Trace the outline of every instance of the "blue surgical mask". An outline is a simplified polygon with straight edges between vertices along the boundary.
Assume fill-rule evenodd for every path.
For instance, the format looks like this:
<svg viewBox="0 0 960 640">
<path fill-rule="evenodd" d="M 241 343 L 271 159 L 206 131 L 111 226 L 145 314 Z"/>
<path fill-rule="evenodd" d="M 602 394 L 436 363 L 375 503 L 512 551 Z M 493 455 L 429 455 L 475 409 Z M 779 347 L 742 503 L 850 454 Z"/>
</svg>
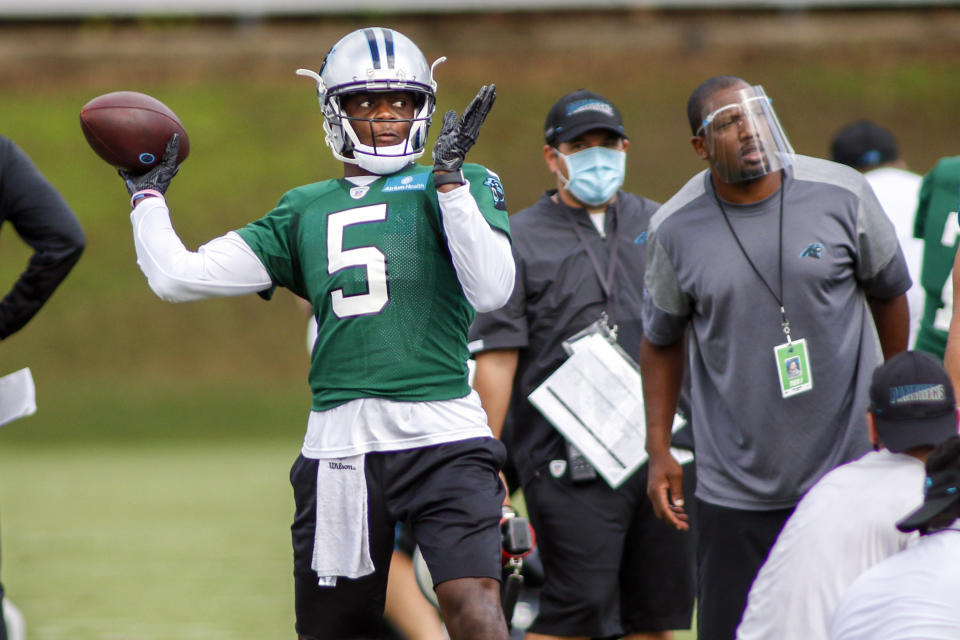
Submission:
<svg viewBox="0 0 960 640">
<path fill-rule="evenodd" d="M 625 151 L 599 146 L 595 146 L 566 156 L 558 151 L 556 152 L 564 161 L 568 171 L 569 178 L 560 177 L 565 187 L 578 200 L 588 205 L 595 206 L 602 205 L 611 199 L 624 182 L 626 155 Z"/>
</svg>

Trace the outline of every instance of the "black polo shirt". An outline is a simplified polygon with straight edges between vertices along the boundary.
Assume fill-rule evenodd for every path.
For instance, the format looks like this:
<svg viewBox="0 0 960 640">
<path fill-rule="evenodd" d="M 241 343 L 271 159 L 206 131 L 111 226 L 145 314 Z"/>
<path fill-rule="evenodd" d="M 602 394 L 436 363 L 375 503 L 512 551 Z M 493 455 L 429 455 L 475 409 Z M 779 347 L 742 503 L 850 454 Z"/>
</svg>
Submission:
<svg viewBox="0 0 960 640">
<path fill-rule="evenodd" d="M 618 326 L 618 343 L 634 358 L 638 357 L 642 333 L 641 314 L 647 226 L 659 205 L 653 201 L 619 190 L 615 204 L 607 208 L 604 235 L 599 234 L 585 209 L 573 208 L 552 199 L 555 189 L 545 193 L 534 205 L 513 215 L 510 220 L 516 271 L 516 284 L 509 303 L 494 312 L 478 314 L 470 332 L 471 352 L 495 349 L 518 349 L 519 357 L 510 407 L 502 436 L 522 485 L 551 460 L 565 458 L 564 438 L 527 399 L 528 395 L 567 359 L 561 342 L 599 319 L 605 310 L 610 323 Z M 617 244 L 615 268 L 609 271 L 613 245 Z M 608 297 L 601 282 L 612 272 Z"/>
</svg>

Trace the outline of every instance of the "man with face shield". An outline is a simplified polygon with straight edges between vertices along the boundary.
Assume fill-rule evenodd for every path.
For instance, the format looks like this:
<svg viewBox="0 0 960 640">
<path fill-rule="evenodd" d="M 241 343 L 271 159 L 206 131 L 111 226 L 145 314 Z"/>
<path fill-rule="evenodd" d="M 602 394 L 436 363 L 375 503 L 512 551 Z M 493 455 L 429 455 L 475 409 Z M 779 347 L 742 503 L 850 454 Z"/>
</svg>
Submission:
<svg viewBox="0 0 960 640">
<path fill-rule="evenodd" d="M 669 454 L 671 424 L 686 365 L 689 370 L 698 474 L 695 503 L 698 574 L 698 637 L 702 640 L 732 640 L 752 581 L 787 518 L 804 492 L 826 472 L 869 451 L 865 418 L 871 373 L 883 359 L 907 348 L 908 314 L 904 294 L 911 283 L 895 230 L 863 175 L 847 166 L 794 154 L 763 89 L 731 76 L 719 76 L 702 83 L 689 97 L 688 114 L 694 151 L 708 166 L 665 203 L 651 221 L 646 265 L 641 358 L 650 460 L 648 493 L 659 517 L 679 529 L 689 529 L 682 470 Z"/>
<path fill-rule="evenodd" d="M 694 579 L 692 545 L 686 537 L 657 520 L 645 495 L 647 469 L 644 464 L 614 489 L 527 398 L 569 359 L 563 342 L 594 329 L 605 335 L 615 326 L 616 345 L 635 356 L 641 339 L 642 278 L 647 226 L 659 204 L 621 189 L 629 144 L 619 110 L 603 96 L 579 89 L 560 98 L 547 114 L 543 155 L 557 185 L 530 207 L 511 216 L 511 228 L 517 273 L 513 295 L 502 309 L 478 315 L 472 327 L 470 347 L 476 359 L 475 385 L 493 430 L 503 438 L 524 496 L 546 574 L 537 616 L 527 633 L 528 640 L 561 637 L 671 638 L 670 630 L 690 627 Z M 692 468 L 686 476 L 693 483 Z"/>
</svg>

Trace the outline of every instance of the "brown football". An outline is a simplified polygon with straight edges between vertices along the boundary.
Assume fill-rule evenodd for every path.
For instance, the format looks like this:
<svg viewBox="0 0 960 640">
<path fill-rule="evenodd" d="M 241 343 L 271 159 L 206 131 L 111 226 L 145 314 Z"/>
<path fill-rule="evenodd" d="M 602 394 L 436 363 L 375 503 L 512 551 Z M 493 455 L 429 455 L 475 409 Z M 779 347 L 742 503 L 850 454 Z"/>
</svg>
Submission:
<svg viewBox="0 0 960 640">
<path fill-rule="evenodd" d="M 82 108 L 80 114 L 81 128 L 91 148 L 104 160 L 111 165 L 137 175 L 145 173 L 160 161 L 169 138 L 175 133 L 179 134 L 178 165 L 187 158 L 190 148 L 188 136 L 177 115 L 163 103 L 152 96 L 132 91 L 117 91 L 93 98 Z"/>
</svg>

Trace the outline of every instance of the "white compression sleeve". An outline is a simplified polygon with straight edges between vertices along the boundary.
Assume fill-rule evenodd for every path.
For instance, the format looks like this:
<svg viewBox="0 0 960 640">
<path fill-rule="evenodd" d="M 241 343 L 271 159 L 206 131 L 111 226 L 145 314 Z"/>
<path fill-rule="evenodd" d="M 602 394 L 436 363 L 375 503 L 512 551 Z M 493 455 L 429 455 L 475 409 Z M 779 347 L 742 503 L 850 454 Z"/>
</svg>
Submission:
<svg viewBox="0 0 960 640">
<path fill-rule="evenodd" d="M 456 272 L 467 299 L 478 312 L 497 310 L 508 301 L 513 289 L 515 276 L 515 266 L 509 239 L 506 234 L 491 227 L 480 211 L 469 189 L 469 183 L 448 192 L 437 194 L 448 244 Z"/>
<path fill-rule="evenodd" d="M 165 201 L 157 196 L 144 198 L 130 213 L 138 264 L 145 275 L 151 288 L 160 298 L 172 302 L 192 301 L 211 297 L 243 295 L 262 291 L 271 287 L 273 283 L 264 265 L 239 235 L 232 231 L 203 245 L 195 252 L 188 251 L 173 228 Z"/>
</svg>

